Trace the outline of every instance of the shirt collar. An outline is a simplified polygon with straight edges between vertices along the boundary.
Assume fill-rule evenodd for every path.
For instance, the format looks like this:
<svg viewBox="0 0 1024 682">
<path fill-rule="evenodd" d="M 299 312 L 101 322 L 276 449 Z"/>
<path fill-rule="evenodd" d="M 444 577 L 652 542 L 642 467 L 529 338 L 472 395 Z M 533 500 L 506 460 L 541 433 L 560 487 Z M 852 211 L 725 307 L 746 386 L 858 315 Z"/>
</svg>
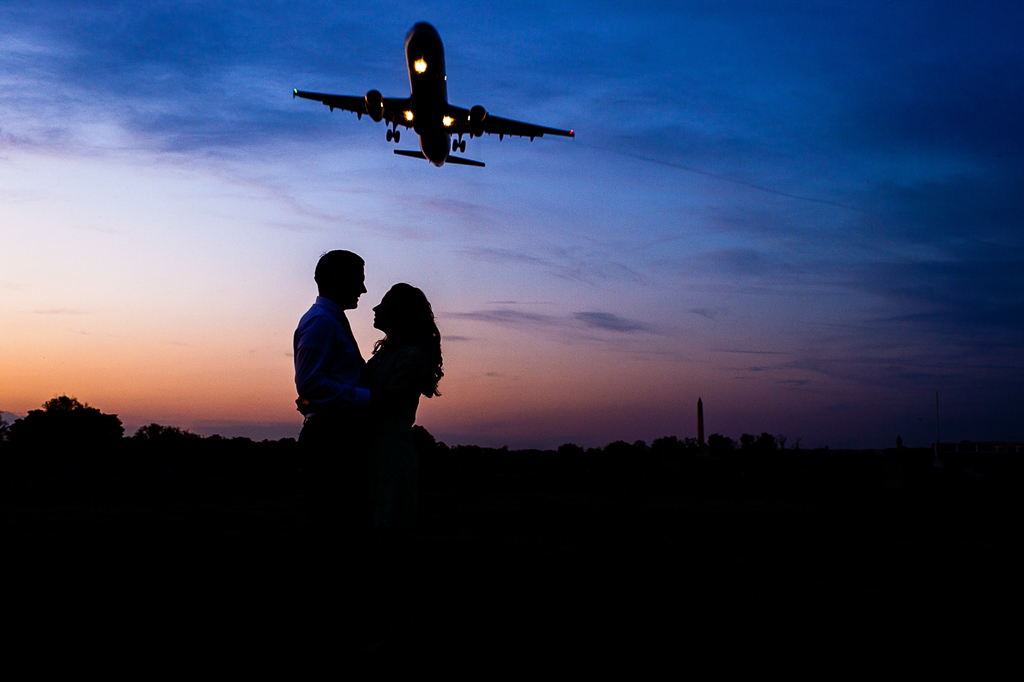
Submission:
<svg viewBox="0 0 1024 682">
<path fill-rule="evenodd" d="M 345 317 L 345 313 L 342 308 L 328 298 L 321 296 L 317 296 L 315 301 L 317 305 L 325 309 L 329 312 L 337 316 Z"/>
</svg>

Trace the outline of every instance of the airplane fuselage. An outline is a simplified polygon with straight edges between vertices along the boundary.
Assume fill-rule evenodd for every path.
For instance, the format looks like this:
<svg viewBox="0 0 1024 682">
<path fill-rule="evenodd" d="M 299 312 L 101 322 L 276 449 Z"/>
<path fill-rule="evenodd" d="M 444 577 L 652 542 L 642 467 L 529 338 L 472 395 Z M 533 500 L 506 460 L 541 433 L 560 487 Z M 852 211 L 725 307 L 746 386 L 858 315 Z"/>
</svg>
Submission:
<svg viewBox="0 0 1024 682">
<path fill-rule="evenodd" d="M 410 97 L 411 111 L 405 114 L 407 121 L 412 115 L 411 124 L 419 137 L 421 150 L 428 160 L 436 166 L 442 166 L 447 158 L 451 149 L 451 136 L 446 129 L 444 119 L 448 105 L 444 49 L 440 36 L 434 27 L 426 23 L 418 23 L 406 34 L 405 51 L 411 91 Z"/>
<path fill-rule="evenodd" d="M 400 127 L 414 130 L 420 140 L 420 151 L 395 149 L 394 154 L 406 157 L 425 159 L 437 167 L 449 164 L 484 167 L 483 162 L 449 154 L 453 151 L 466 152 L 466 141 L 463 137 L 476 138 L 485 135 L 497 135 L 500 141 L 506 136 L 527 137 L 531 140 L 548 135 L 574 137 L 573 130 L 563 130 L 495 116 L 479 104 L 467 109 L 449 104 L 446 77 L 446 68 L 443 45 L 437 30 L 429 24 L 422 22 L 412 26 L 405 39 L 405 53 L 410 84 L 409 98 L 384 97 L 377 89 L 371 89 L 363 96 L 329 94 L 293 89 L 292 96 L 320 102 L 334 111 L 338 109 L 355 113 L 360 119 L 365 114 L 374 122 L 385 122 L 388 127 L 386 141 L 398 143 L 401 137 Z"/>
</svg>

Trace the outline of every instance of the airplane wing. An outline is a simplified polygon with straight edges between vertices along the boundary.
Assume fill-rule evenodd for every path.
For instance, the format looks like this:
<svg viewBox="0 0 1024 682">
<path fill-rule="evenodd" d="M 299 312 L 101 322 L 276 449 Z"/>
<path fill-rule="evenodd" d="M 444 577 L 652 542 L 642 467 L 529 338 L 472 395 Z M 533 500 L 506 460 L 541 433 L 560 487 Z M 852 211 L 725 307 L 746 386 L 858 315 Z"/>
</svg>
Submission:
<svg viewBox="0 0 1024 682">
<path fill-rule="evenodd" d="M 454 134 L 497 134 L 502 137 L 506 135 L 532 138 L 553 135 L 574 137 L 574 131 L 557 129 L 498 117 L 483 111 L 482 107 L 478 109 L 484 114 L 482 118 L 474 127 L 471 114 L 475 112 L 459 107 L 449 106 L 449 116 L 454 120 L 449 127 Z"/>
<path fill-rule="evenodd" d="M 332 111 L 337 108 L 345 111 L 349 111 L 357 114 L 359 118 L 367 113 L 365 97 L 337 95 L 302 91 L 295 89 L 292 96 L 318 101 L 329 107 Z M 412 127 L 412 123 L 406 121 L 403 113 L 410 108 L 410 100 L 406 98 L 381 98 L 383 103 L 383 119 L 389 122 L 397 120 L 398 124 L 408 128 Z"/>
</svg>

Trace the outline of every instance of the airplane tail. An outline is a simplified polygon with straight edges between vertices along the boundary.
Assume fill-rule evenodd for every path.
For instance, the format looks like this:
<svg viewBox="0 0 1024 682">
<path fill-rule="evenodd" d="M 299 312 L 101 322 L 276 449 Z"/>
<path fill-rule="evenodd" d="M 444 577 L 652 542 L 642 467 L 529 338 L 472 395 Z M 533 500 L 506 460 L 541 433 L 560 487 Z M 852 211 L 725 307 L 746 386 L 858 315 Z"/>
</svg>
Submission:
<svg viewBox="0 0 1024 682">
<path fill-rule="evenodd" d="M 460 165 L 464 165 L 480 167 L 485 167 L 485 164 L 482 162 L 464 158 L 465 157 L 448 156 L 445 163 L 450 163 Z"/>
<path fill-rule="evenodd" d="M 485 163 L 461 157 L 449 156 L 446 158 L 446 163 L 450 163 L 458 165 L 464 165 L 480 167 L 485 167 Z M 394 154 L 408 157 L 422 159 L 426 160 L 426 156 L 421 151 L 399 150 L 394 150 Z"/>
<path fill-rule="evenodd" d="M 394 154 L 399 155 L 405 156 L 413 158 L 417 158 L 426 160 L 425 155 L 420 151 L 394 150 Z"/>
</svg>

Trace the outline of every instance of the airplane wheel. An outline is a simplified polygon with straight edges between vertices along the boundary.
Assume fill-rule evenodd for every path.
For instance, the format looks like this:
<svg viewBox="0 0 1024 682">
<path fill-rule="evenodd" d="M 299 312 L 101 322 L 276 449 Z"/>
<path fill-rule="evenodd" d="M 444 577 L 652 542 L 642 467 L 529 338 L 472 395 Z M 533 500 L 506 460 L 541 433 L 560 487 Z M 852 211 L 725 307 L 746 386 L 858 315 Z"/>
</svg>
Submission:
<svg viewBox="0 0 1024 682">
<path fill-rule="evenodd" d="M 460 144 L 460 151 L 464 153 L 466 149 L 466 142 L 464 141 L 463 140 Z"/>
<path fill-rule="evenodd" d="M 394 140 L 397 144 L 400 140 L 400 131 L 395 130 L 394 135 Z"/>
<path fill-rule="evenodd" d="M 389 129 L 386 134 L 386 138 L 388 142 L 391 142 L 393 138 L 393 134 L 391 130 Z"/>
<path fill-rule="evenodd" d="M 459 147 L 459 143 L 457 140 L 453 140 L 452 143 L 452 150 L 453 152 L 458 151 Z"/>
</svg>

